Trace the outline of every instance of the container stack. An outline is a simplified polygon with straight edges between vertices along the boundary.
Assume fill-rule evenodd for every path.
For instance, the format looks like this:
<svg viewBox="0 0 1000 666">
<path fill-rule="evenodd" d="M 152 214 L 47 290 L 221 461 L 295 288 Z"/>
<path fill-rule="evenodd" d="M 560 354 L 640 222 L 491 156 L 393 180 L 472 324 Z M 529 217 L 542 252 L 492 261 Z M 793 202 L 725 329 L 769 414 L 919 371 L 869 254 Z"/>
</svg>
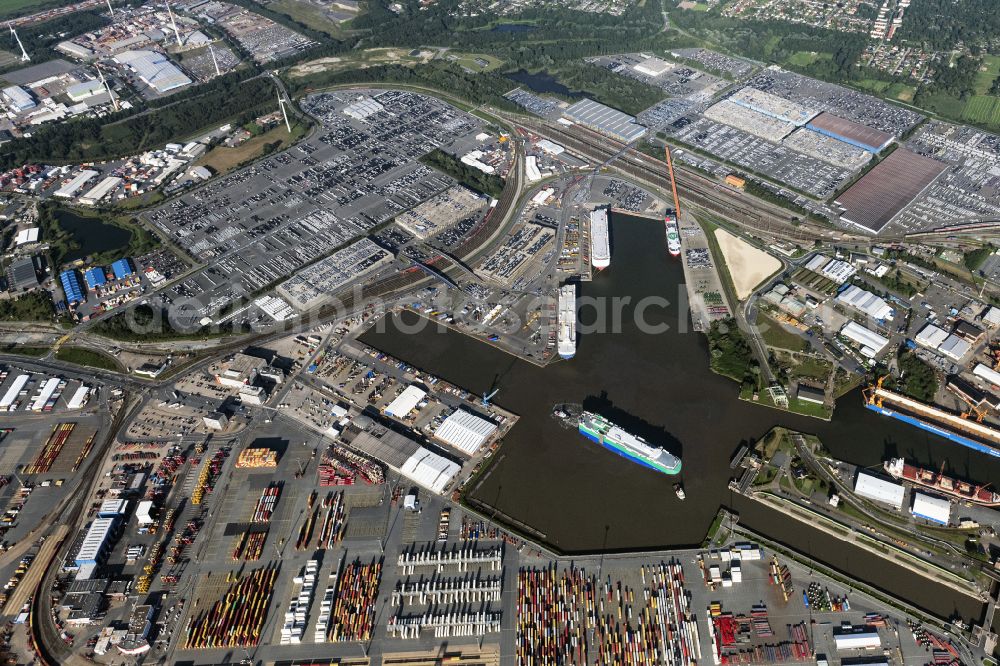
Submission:
<svg viewBox="0 0 1000 666">
<path fill-rule="evenodd" d="M 256 561 L 260 558 L 267 535 L 267 531 L 255 531 L 247 530 L 237 537 L 236 542 L 230 558 L 234 561 L 238 561 L 242 559 L 246 561 Z"/>
<path fill-rule="evenodd" d="M 329 493 L 322 504 L 326 512 L 317 545 L 320 549 L 333 548 L 342 540 L 346 524 L 346 511 L 343 490 L 335 493 Z"/>
<path fill-rule="evenodd" d="M 306 626 L 306 616 L 313 598 L 318 570 L 318 562 L 310 559 L 306 564 L 300 577 L 294 581 L 301 585 L 298 595 L 291 600 L 289 607 L 284 616 L 284 623 L 281 630 L 280 639 L 281 644 L 297 644 L 301 642 Z"/>
<path fill-rule="evenodd" d="M 760 604 L 752 606 L 751 614 L 751 618 L 753 630 L 756 635 L 761 638 L 766 638 L 775 636 L 769 622 L 767 609 L 765 605 Z"/>
<path fill-rule="evenodd" d="M 278 462 L 278 456 L 276 451 L 266 448 L 245 448 L 239 455 L 236 462 L 236 467 L 242 469 L 275 468 Z"/>
<path fill-rule="evenodd" d="M 319 643 L 327 642 L 326 641 L 330 631 L 330 625 L 332 614 L 333 604 L 336 590 L 336 586 L 328 586 L 322 599 L 314 636 L 314 642 Z"/>
<path fill-rule="evenodd" d="M 233 583 L 226 594 L 207 611 L 201 611 L 188 626 L 183 646 L 187 649 L 246 648 L 258 645 L 272 594 L 278 568 L 268 567 L 248 573 Z"/>
<path fill-rule="evenodd" d="M 375 561 L 366 565 L 356 561 L 345 566 L 343 571 L 338 578 L 336 595 L 331 615 L 328 637 L 329 642 L 366 641 L 370 639 L 374 628 L 375 614 L 375 604 L 381 579 L 382 561 Z"/>
<path fill-rule="evenodd" d="M 270 483 L 262 492 L 255 506 L 251 519 L 251 523 L 266 523 L 270 521 L 277 503 L 280 493 L 280 487 L 276 484 Z"/>
</svg>

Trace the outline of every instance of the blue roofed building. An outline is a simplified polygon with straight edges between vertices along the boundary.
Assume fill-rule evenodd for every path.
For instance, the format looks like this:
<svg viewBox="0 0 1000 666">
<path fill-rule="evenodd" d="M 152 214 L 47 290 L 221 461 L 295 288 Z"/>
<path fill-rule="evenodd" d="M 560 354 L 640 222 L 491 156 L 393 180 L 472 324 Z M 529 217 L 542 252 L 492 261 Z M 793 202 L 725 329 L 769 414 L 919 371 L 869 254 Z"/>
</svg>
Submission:
<svg viewBox="0 0 1000 666">
<path fill-rule="evenodd" d="M 111 268 L 116 280 L 120 280 L 133 275 L 134 271 L 129 260 L 126 258 L 121 258 L 112 263 Z"/>
<path fill-rule="evenodd" d="M 104 269 L 100 267 L 93 267 L 85 271 L 84 276 L 88 288 L 92 290 L 105 284 L 107 280 Z"/>
<path fill-rule="evenodd" d="M 76 271 L 72 270 L 68 270 L 60 273 L 60 279 L 66 298 L 67 304 L 85 302 L 83 290 L 78 277 Z"/>
</svg>

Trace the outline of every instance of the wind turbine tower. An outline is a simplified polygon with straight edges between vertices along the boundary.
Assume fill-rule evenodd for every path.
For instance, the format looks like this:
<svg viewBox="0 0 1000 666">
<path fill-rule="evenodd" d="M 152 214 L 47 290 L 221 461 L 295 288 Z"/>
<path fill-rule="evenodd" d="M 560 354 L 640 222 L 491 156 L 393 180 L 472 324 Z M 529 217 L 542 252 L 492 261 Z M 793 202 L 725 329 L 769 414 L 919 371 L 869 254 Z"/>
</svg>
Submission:
<svg viewBox="0 0 1000 666">
<path fill-rule="evenodd" d="M 19 37 L 16 32 L 12 23 L 9 24 L 10 31 L 17 43 L 22 52 L 21 59 L 24 63 L 30 61 L 30 58 L 23 45 Z"/>
<path fill-rule="evenodd" d="M 165 2 L 173 31 L 174 31 L 178 47 L 182 46 L 179 30 L 178 30 L 173 13 L 169 5 L 169 1 Z"/>
<path fill-rule="evenodd" d="M 291 129 L 290 124 L 285 105 L 285 101 L 279 88 L 278 95 L 278 101 L 280 109 L 281 109 L 288 133 L 291 134 Z"/>
<path fill-rule="evenodd" d="M 211 55 L 217 76 L 221 76 L 221 73 L 214 50 L 210 42 L 208 46 Z"/>
<path fill-rule="evenodd" d="M 103 72 L 99 66 L 95 64 L 95 67 L 99 73 L 100 79 L 105 88 L 108 93 L 111 100 L 113 104 L 115 111 L 119 111 L 120 109 L 118 100 L 111 88 L 103 73 Z"/>
</svg>

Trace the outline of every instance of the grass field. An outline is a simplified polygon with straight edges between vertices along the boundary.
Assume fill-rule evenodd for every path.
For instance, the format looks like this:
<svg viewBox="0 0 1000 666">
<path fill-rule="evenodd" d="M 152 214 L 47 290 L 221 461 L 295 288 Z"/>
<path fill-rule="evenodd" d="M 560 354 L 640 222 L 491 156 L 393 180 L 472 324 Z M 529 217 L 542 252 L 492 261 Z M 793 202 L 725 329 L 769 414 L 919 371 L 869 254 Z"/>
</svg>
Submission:
<svg viewBox="0 0 1000 666">
<path fill-rule="evenodd" d="M 969 121 L 993 126 L 1000 126 L 1000 98 L 991 96 L 981 95 L 977 95 L 968 100 L 962 115 L 962 118 Z"/>
<path fill-rule="evenodd" d="M 411 55 L 412 51 L 404 48 L 374 48 L 360 51 L 353 51 L 348 55 L 321 58 L 296 65 L 290 69 L 290 74 L 294 77 L 301 77 L 320 72 L 337 72 L 389 64 L 409 65 L 426 63 L 438 56 L 440 52 L 438 49 L 421 49 L 417 55 Z"/>
<path fill-rule="evenodd" d="M 453 61 L 457 64 L 471 71 L 476 72 L 492 71 L 500 67 L 504 62 L 494 56 L 486 54 L 474 53 L 462 53 L 449 51 L 445 57 Z M 481 60 L 488 62 L 485 66 L 476 61 Z"/>
<path fill-rule="evenodd" d="M 122 369 L 119 363 L 112 357 L 106 354 L 94 350 L 76 347 L 60 347 L 56 354 L 56 358 L 63 361 L 79 365 L 114 371 L 119 371 Z"/>
<path fill-rule="evenodd" d="M 912 102 L 916 91 L 916 87 L 900 83 L 893 83 L 885 92 L 885 96 L 904 102 Z"/>
<path fill-rule="evenodd" d="M 26 356 L 34 357 L 38 358 L 46 355 L 49 351 L 49 347 L 30 346 L 18 344 L 4 344 L 0 346 L 0 353 L 9 354 L 16 354 Z"/>
<path fill-rule="evenodd" d="M 775 320 L 765 315 L 761 314 L 758 318 L 757 324 L 760 328 L 762 336 L 767 346 L 794 351 L 803 351 L 807 346 L 807 342 L 799 336 L 786 329 Z"/>
<path fill-rule="evenodd" d="M 63 5 L 71 4 L 69 0 L 64 1 L 56 0 L 0 0 L 0 19 L 4 19 L 11 18 Z"/>
<path fill-rule="evenodd" d="M 828 60 L 832 58 L 832 54 L 824 52 L 797 51 L 785 60 L 790 66 L 804 67 L 808 66 L 820 60 Z"/>
<path fill-rule="evenodd" d="M 923 107 L 949 118 L 958 119 L 963 117 L 963 113 L 966 103 L 957 97 L 947 93 L 941 92 L 942 93 L 929 94 L 922 97 L 922 105 Z"/>
<path fill-rule="evenodd" d="M 993 82 L 1000 74 L 1000 56 L 986 55 L 983 59 L 983 68 L 977 73 L 974 86 L 975 95 L 984 95 L 988 93 L 991 88 Z"/>
<path fill-rule="evenodd" d="M 882 93 L 890 87 L 890 82 L 878 79 L 862 79 L 855 82 L 853 84 L 862 89 L 876 93 Z"/>
<path fill-rule="evenodd" d="M 236 147 L 219 146 L 215 148 L 198 161 L 198 165 L 207 167 L 219 175 L 224 174 L 243 163 L 262 155 L 265 145 L 279 142 L 270 152 L 277 152 L 296 140 L 304 133 L 306 128 L 301 124 L 293 125 L 291 136 L 282 124 L 262 134 L 249 139 Z"/>
<path fill-rule="evenodd" d="M 345 33 L 345 26 L 349 24 L 349 21 L 342 23 L 335 21 L 324 12 L 322 8 L 305 0 L 275 0 L 267 5 L 269 9 L 287 15 L 296 21 L 314 30 L 320 31 L 334 37 L 341 36 Z"/>
<path fill-rule="evenodd" d="M 0 68 L 5 68 L 16 63 L 19 59 L 14 53 L 4 50 L 0 50 Z M 0 80 L 2 80 L 1 76 Z"/>
</svg>

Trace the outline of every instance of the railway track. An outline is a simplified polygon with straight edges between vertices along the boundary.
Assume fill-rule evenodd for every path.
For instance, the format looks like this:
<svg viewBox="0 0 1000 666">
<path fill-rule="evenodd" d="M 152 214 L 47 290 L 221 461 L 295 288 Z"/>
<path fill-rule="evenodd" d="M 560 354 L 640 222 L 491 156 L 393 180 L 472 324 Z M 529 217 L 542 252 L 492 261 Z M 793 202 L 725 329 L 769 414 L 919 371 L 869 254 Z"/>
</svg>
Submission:
<svg viewBox="0 0 1000 666">
<path fill-rule="evenodd" d="M 770 234 L 779 233 L 784 238 L 806 241 L 825 239 L 826 235 L 797 225 L 797 216 L 764 202 L 754 201 L 752 210 L 743 196 L 729 190 L 710 178 L 676 168 L 675 176 L 683 197 L 688 202 L 747 228 Z M 568 129 L 557 128 L 545 123 L 512 118 L 506 118 L 535 133 L 550 139 L 600 164 L 605 165 L 641 182 L 652 185 L 666 193 L 672 191 L 665 162 L 579 126 Z"/>
</svg>

